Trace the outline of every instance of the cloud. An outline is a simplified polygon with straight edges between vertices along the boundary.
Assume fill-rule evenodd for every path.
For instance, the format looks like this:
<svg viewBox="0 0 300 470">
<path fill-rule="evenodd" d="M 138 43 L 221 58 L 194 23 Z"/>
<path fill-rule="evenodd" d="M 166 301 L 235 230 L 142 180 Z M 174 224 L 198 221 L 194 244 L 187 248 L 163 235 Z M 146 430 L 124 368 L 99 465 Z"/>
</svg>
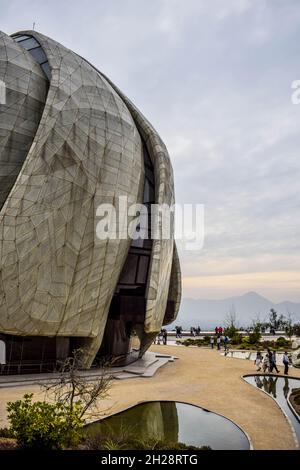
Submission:
<svg viewBox="0 0 300 470">
<path fill-rule="evenodd" d="M 168 146 L 174 167 L 177 201 L 183 203 L 205 203 L 206 233 L 204 250 L 198 253 L 180 252 L 184 278 L 195 280 L 187 292 L 203 293 L 199 276 L 245 275 L 251 273 L 269 272 L 272 280 L 272 273 L 299 272 L 300 190 L 299 180 L 300 172 L 299 146 L 300 106 L 291 105 L 291 82 L 300 78 L 298 51 L 300 24 L 300 10 L 298 0 L 287 0 L 283 2 L 262 0 L 201 0 L 155 0 L 151 2 L 136 0 L 90 0 L 84 9 L 80 0 L 43 2 L 30 0 L 1 1 L 2 30 L 10 33 L 20 29 L 30 28 L 34 20 L 38 30 L 56 39 L 84 56 L 107 74 L 136 104 L 155 126 Z M 300 301 L 299 277 L 295 276 L 296 281 L 276 282 L 273 293 L 284 298 L 292 296 Z M 266 287 L 265 276 L 257 276 L 256 288 L 262 292 Z M 209 289 L 210 295 L 214 296 L 212 284 Z"/>
</svg>

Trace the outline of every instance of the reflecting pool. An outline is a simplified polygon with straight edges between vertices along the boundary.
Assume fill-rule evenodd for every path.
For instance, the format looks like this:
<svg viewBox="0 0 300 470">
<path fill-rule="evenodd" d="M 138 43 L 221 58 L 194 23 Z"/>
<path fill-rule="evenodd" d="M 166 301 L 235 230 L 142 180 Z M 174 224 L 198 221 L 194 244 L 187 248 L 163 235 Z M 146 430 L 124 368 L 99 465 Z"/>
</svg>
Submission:
<svg viewBox="0 0 300 470">
<path fill-rule="evenodd" d="M 239 427 L 229 420 L 219 415 L 199 407 L 179 402 L 167 401 L 156 401 L 139 404 L 129 409 L 89 425 L 87 429 L 88 433 L 98 433 L 103 436 L 119 436 L 121 431 L 124 430 L 133 437 L 141 439 L 154 438 L 158 440 L 166 440 L 170 442 L 181 442 L 187 445 L 200 446 L 209 446 L 213 449 L 218 450 L 246 450 L 250 448 L 249 442 L 245 434 Z"/>
<path fill-rule="evenodd" d="M 256 376 L 248 376 L 243 378 L 252 385 L 257 387 L 270 395 L 279 403 L 281 407 L 289 418 L 296 433 L 299 445 L 300 447 L 300 423 L 291 410 L 288 404 L 287 399 L 289 392 L 296 388 L 300 388 L 300 379 L 288 378 L 289 377 L 267 376 L 254 375 Z"/>
</svg>

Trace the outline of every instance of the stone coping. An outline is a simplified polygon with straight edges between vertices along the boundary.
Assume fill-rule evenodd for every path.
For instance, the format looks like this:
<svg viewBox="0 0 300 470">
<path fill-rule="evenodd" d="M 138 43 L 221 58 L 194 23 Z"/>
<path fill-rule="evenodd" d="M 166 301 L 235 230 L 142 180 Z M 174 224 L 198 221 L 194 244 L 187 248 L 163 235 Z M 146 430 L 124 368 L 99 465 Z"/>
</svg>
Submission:
<svg viewBox="0 0 300 470">
<path fill-rule="evenodd" d="M 257 390 L 262 392 L 273 400 L 281 411 L 289 425 L 294 439 L 296 449 L 299 450 L 299 444 L 295 430 L 293 425 L 286 413 L 279 403 L 272 395 L 268 393 L 264 390 L 259 388 L 258 387 Z M 283 374 L 264 374 L 254 373 L 252 374 L 245 374 L 241 376 L 241 379 L 246 383 L 253 388 L 257 388 L 251 384 L 245 380 L 246 377 L 261 376 L 267 376 L 276 377 L 297 379 L 300 383 L 300 379 L 299 377 L 287 376 Z"/>
</svg>

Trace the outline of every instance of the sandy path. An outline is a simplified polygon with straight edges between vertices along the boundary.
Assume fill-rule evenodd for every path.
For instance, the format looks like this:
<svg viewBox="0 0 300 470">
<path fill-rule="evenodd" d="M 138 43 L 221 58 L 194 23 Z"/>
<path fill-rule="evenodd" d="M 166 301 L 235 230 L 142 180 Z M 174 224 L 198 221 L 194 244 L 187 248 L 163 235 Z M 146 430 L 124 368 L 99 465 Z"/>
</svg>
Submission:
<svg viewBox="0 0 300 470">
<path fill-rule="evenodd" d="M 251 361 L 221 357 L 215 350 L 169 346 L 153 346 L 152 350 L 158 352 L 177 355 L 180 359 L 163 367 L 153 378 L 138 378 L 119 381 L 115 381 L 110 392 L 110 396 L 102 405 L 111 412 L 122 410 L 141 401 L 162 399 L 182 401 L 202 406 L 232 419 L 248 433 L 255 449 L 295 449 L 295 443 L 290 427 L 281 411 L 273 400 L 265 394 L 246 383 L 239 376 L 256 371 Z M 6 402 L 17 399 L 27 392 L 39 393 L 39 386 L 29 386 L 14 388 L 0 389 L 0 426 L 4 426 L 6 422 Z M 300 370 L 293 369 L 293 374 L 300 377 Z"/>
</svg>

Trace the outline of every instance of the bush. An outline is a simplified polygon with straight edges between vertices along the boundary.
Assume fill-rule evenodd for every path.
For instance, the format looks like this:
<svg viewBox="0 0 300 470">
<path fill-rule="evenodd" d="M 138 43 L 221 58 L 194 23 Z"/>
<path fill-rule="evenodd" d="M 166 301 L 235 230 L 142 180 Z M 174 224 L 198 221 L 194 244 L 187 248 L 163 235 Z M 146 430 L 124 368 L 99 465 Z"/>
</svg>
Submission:
<svg viewBox="0 0 300 470">
<path fill-rule="evenodd" d="M 80 439 L 83 422 L 79 417 L 81 411 L 81 404 L 77 402 L 72 409 L 61 403 L 32 402 L 32 394 L 26 394 L 23 399 L 15 402 L 9 402 L 7 408 L 9 421 L 11 425 L 10 429 L 18 444 L 23 448 L 56 449 L 61 449 L 75 444 Z"/>
<path fill-rule="evenodd" d="M 291 342 L 288 340 L 287 340 L 283 337 L 279 337 L 276 342 L 276 346 L 279 347 L 290 347 Z"/>
<path fill-rule="evenodd" d="M 4 427 L 6 428 L 0 428 L 0 438 L 13 438 L 14 436 L 11 430 L 11 429 Z"/>
<path fill-rule="evenodd" d="M 195 339 L 189 338 L 182 341 L 177 341 L 177 344 L 181 344 L 188 347 L 189 346 L 197 346 L 199 347 L 204 345 L 207 344 L 204 339 Z"/>
<path fill-rule="evenodd" d="M 232 337 L 231 337 L 230 341 L 232 345 L 236 345 L 242 343 L 243 341 L 243 336 L 240 334 L 236 334 Z"/>
<path fill-rule="evenodd" d="M 235 337 L 238 333 L 238 329 L 233 325 L 228 326 L 230 327 L 225 328 L 224 333 L 226 335 L 230 338 L 231 338 Z"/>
</svg>

